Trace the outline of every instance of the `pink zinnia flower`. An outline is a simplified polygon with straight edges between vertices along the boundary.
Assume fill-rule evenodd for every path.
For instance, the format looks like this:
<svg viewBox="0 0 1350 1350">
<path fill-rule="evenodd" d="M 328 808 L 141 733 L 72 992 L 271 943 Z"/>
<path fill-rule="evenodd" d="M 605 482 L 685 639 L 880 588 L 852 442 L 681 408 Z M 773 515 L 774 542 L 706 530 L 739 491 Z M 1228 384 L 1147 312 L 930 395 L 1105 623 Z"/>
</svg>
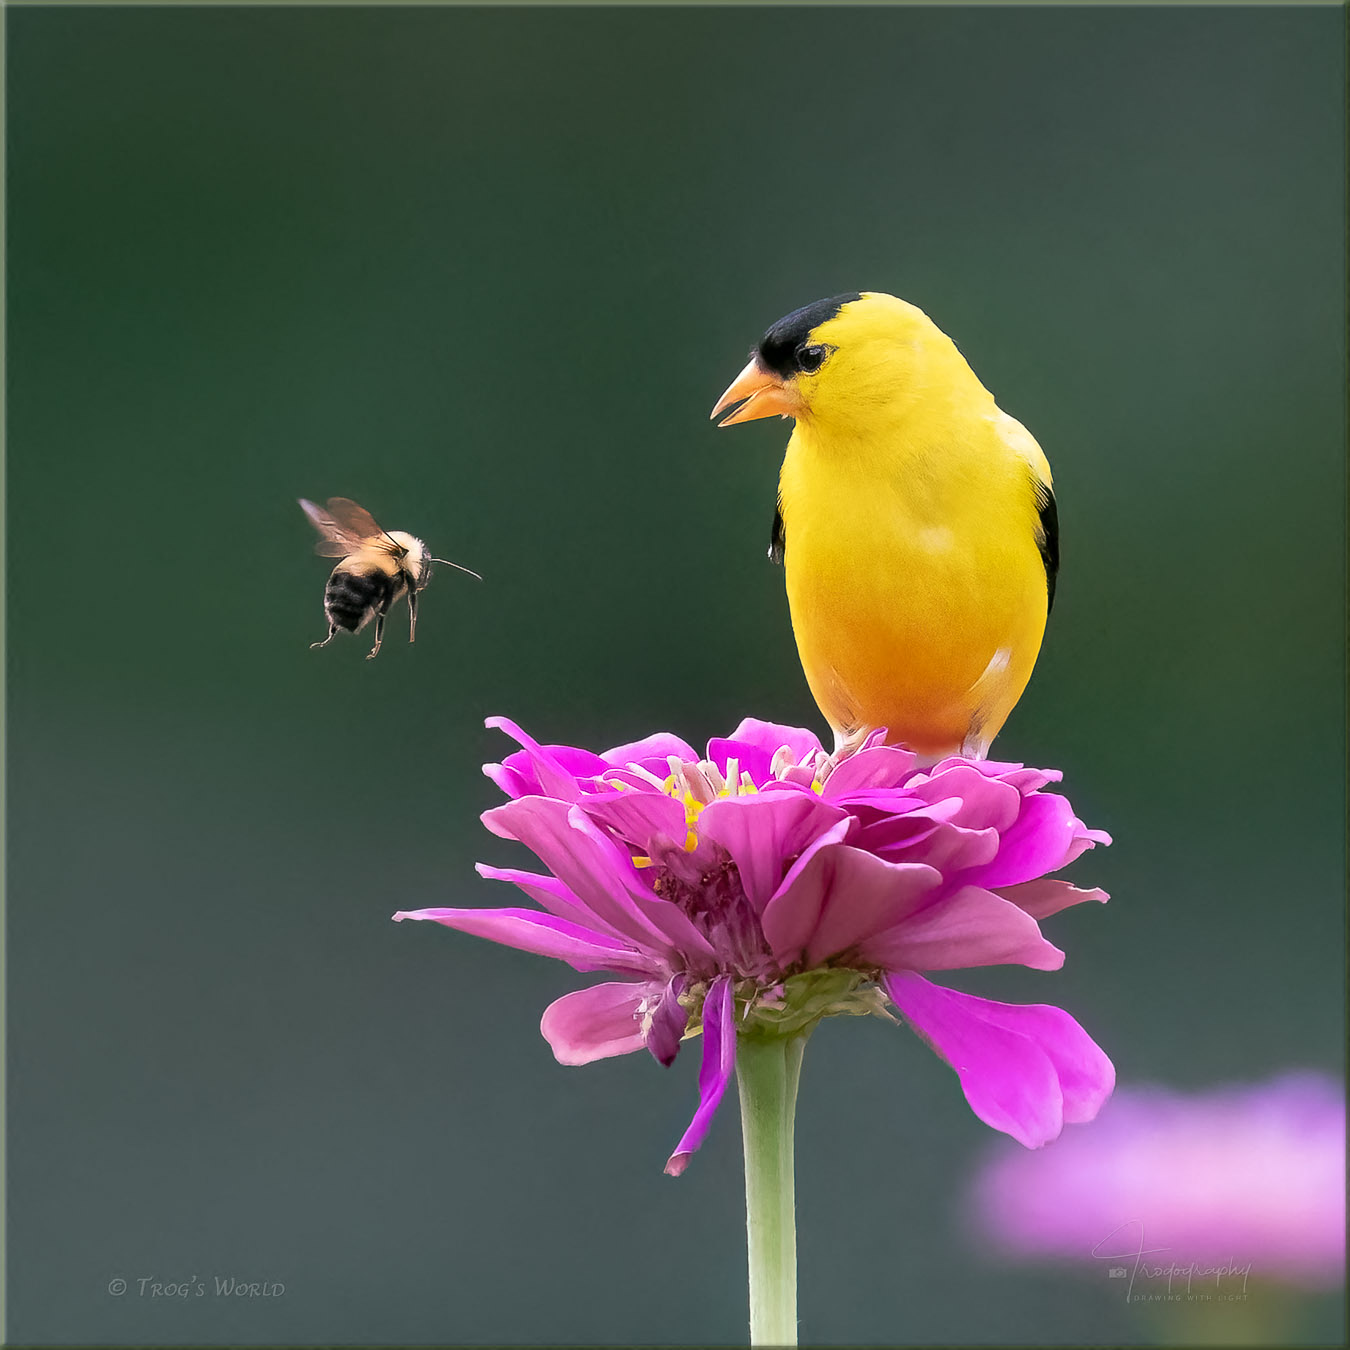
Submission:
<svg viewBox="0 0 1350 1350">
<path fill-rule="evenodd" d="M 1116 1266 L 1145 1275 L 1155 1268 L 1230 1272 L 1312 1288 L 1333 1288 L 1345 1279 L 1345 1180 L 1346 1106 L 1343 1085 L 1317 1073 L 1296 1073 L 1254 1086 L 1225 1087 L 1193 1096 L 1153 1087 L 1121 1090 L 1091 1130 L 1075 1134 L 1048 1153 L 1032 1157 L 1013 1151 L 990 1157 L 970 1194 L 975 1221 L 1004 1253 L 1030 1258 L 1056 1258 L 1099 1267 Z"/>
<path fill-rule="evenodd" d="M 711 740 L 704 757 L 667 732 L 603 753 L 539 744 L 506 719 L 489 719 L 525 747 L 485 770 L 512 800 L 482 816 L 489 830 L 530 847 L 552 875 L 480 866 L 482 875 L 515 883 L 539 908 L 426 909 L 394 916 L 428 920 L 619 978 L 568 994 L 545 1010 L 541 1029 L 560 1063 L 576 1064 L 644 1049 L 668 1066 L 686 1036 L 704 1034 L 699 1108 L 665 1169 L 677 1176 L 702 1142 L 734 1068 L 737 1030 L 793 1034 L 834 1013 L 886 1013 L 887 1000 L 956 1071 L 968 1102 L 980 1119 L 1033 1148 L 1059 1136 L 1064 1123 L 1091 1120 L 1112 1089 L 1115 1073 L 1104 1053 L 1068 1014 L 1052 1006 L 996 1003 L 931 983 L 920 973 L 1010 963 L 1054 971 L 1065 956 L 1040 933 L 1039 920 L 1104 893 L 1045 878 L 1109 836 L 1083 827 L 1064 797 L 1041 790 L 1061 775 L 1018 765 L 950 758 L 930 767 L 875 733 L 861 749 L 837 763 L 809 731 L 746 719 L 729 738 Z"/>
</svg>

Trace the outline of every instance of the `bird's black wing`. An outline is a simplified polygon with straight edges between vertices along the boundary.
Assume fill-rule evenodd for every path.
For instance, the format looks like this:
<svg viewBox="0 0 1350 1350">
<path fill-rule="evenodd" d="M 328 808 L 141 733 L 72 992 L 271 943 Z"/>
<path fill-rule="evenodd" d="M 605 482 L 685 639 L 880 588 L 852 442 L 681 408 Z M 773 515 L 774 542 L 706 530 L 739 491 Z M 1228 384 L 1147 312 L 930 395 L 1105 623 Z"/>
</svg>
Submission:
<svg viewBox="0 0 1350 1350">
<path fill-rule="evenodd" d="M 768 555 L 772 562 L 781 564 L 784 558 L 785 544 L 785 533 L 780 498 L 776 506 L 771 532 L 771 539 Z"/>
<path fill-rule="evenodd" d="M 1047 617 L 1053 606 L 1059 562 L 1059 535 L 1056 499 L 1052 487 L 1036 478 L 1034 484 L 1038 517 L 1038 525 L 1036 539 L 1046 574 L 1047 592 Z"/>
</svg>

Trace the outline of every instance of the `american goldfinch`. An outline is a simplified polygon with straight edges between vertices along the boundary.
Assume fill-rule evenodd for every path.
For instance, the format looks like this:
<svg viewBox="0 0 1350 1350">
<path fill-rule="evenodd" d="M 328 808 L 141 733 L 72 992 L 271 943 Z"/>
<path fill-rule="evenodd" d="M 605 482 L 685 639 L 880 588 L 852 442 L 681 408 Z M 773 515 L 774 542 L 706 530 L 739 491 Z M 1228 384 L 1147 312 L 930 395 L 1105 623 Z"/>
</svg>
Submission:
<svg viewBox="0 0 1350 1350">
<path fill-rule="evenodd" d="M 935 758 L 955 752 L 982 759 L 1029 681 L 1054 595 L 1058 558 L 1057 517 L 1049 465 L 1037 442 L 1019 422 L 1000 410 L 953 343 L 919 308 L 888 294 L 867 292 L 822 299 L 775 322 L 713 410 L 713 417 L 738 404 L 720 426 L 776 415 L 796 420 L 781 470 L 770 556 L 784 562 L 792 625 L 807 682 L 842 751 L 855 746 L 874 728 L 887 728 L 887 740 Z"/>
</svg>

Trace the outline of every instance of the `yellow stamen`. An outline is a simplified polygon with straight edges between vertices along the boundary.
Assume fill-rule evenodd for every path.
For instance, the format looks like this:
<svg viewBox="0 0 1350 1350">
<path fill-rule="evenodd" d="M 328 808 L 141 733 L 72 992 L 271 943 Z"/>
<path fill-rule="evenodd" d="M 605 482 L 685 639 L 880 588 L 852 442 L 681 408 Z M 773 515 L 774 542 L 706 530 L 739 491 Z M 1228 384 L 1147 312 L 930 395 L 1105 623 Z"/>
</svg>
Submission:
<svg viewBox="0 0 1350 1350">
<path fill-rule="evenodd" d="M 725 778 L 711 764 L 689 767 L 708 788 L 715 792 L 714 800 L 759 792 L 749 773 L 741 771 L 737 759 L 729 758 Z M 702 801 L 686 785 L 683 770 L 670 773 L 662 785 L 664 792 L 684 806 L 687 831 L 684 847 L 687 853 L 697 850 L 699 839 L 696 826 L 701 813 L 709 802 Z M 635 856 L 633 860 L 636 867 L 652 866 L 652 858 L 645 856 Z M 612 786 L 622 789 L 628 785 L 610 779 Z M 723 786 L 714 787 L 719 781 Z"/>
</svg>

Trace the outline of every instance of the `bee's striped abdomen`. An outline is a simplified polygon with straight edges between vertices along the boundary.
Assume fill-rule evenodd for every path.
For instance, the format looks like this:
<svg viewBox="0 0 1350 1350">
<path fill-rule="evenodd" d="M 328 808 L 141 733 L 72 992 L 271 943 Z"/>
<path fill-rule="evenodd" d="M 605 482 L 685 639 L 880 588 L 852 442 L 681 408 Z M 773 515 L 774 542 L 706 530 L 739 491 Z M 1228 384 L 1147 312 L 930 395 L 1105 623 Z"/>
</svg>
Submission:
<svg viewBox="0 0 1350 1350">
<path fill-rule="evenodd" d="M 358 573 L 338 569 L 330 576 L 325 589 L 324 602 L 325 612 L 331 623 L 349 631 L 357 631 L 372 614 L 385 612 L 394 597 L 395 580 L 377 571 Z"/>
</svg>

